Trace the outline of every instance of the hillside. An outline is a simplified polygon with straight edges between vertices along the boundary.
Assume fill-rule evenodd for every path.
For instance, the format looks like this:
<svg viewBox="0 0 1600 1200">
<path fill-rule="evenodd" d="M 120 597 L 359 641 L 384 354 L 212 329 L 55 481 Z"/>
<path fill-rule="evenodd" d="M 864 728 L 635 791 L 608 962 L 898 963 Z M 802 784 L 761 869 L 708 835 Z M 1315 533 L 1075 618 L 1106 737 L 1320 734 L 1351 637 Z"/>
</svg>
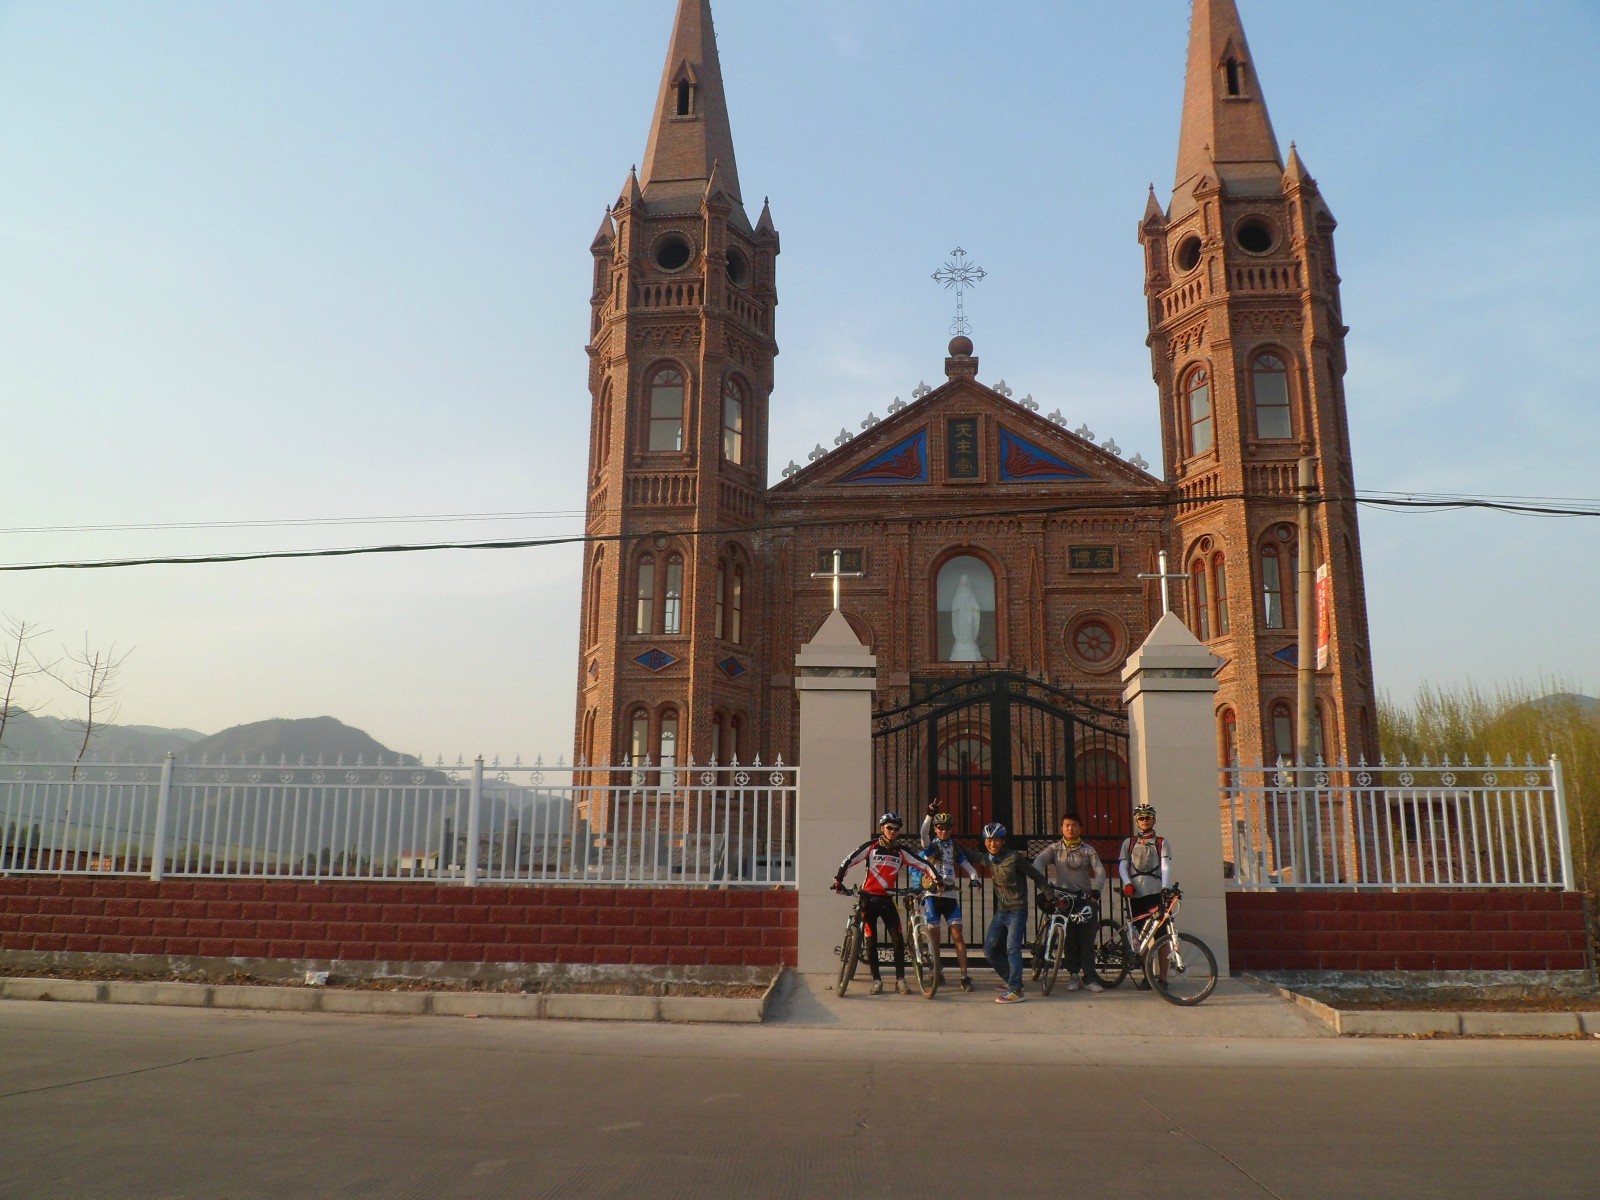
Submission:
<svg viewBox="0 0 1600 1200">
<path fill-rule="evenodd" d="M 6 725 L 4 743 L 0 745 L 0 761 L 71 762 L 77 757 L 83 733 L 75 721 L 19 711 L 13 713 Z M 108 725 L 96 730 L 89 751 L 100 762 L 154 763 L 170 752 L 182 755 L 206 736 L 194 730 Z"/>
<path fill-rule="evenodd" d="M 369 764 L 402 762 L 409 766 L 418 762 L 414 757 L 399 755 L 359 729 L 346 725 L 331 716 L 317 718 L 273 719 L 233 727 L 195 741 L 186 748 L 182 756 L 187 761 L 233 761 L 258 762 L 264 757 L 269 764 L 282 761 L 332 764 L 341 760 L 349 766 L 361 761 Z"/>
</svg>

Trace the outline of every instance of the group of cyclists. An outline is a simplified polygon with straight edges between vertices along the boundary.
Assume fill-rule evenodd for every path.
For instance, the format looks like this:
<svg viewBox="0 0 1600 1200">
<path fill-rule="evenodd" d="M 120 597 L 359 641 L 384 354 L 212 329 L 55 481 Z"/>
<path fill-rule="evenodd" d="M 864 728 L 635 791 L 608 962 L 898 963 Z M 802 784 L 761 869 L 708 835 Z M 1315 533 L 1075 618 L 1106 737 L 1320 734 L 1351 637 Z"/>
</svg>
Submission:
<svg viewBox="0 0 1600 1200">
<path fill-rule="evenodd" d="M 1108 878 L 1097 851 L 1083 839 L 1083 827 L 1076 813 L 1068 813 L 1061 820 L 1061 837 L 1031 859 L 1009 845 L 1006 826 L 994 821 L 982 827 L 983 852 L 972 857 L 954 841 L 954 818 L 934 804 L 921 825 L 918 848 L 913 848 L 900 839 L 904 824 L 898 812 L 885 812 L 878 820 L 877 835 L 847 856 L 836 873 L 832 888 L 843 893 L 845 876 L 858 865 L 866 868 L 861 890 L 872 995 L 884 991 L 875 937 L 879 924 L 892 944 L 896 992 L 906 995 L 905 941 L 893 893 L 902 886 L 923 886 L 925 911 L 937 958 L 941 924 L 946 928 L 956 951 L 962 991 L 974 992 L 964 935 L 959 876 L 965 873 L 969 887 L 981 888 L 985 874 L 993 886 L 993 914 L 983 942 L 983 956 L 1002 981 L 996 987 L 996 1003 L 1012 1004 L 1024 1001 L 1023 961 L 1028 919 L 1028 883 L 1059 888 L 1097 900 Z M 1155 832 L 1156 811 L 1147 803 L 1134 810 L 1135 833 L 1121 843 L 1118 860 L 1119 881 L 1136 922 L 1157 908 L 1171 877 L 1171 854 L 1166 840 Z M 1103 991 L 1094 971 L 1095 921 L 1072 925 L 1064 960 L 1066 990 Z"/>
</svg>

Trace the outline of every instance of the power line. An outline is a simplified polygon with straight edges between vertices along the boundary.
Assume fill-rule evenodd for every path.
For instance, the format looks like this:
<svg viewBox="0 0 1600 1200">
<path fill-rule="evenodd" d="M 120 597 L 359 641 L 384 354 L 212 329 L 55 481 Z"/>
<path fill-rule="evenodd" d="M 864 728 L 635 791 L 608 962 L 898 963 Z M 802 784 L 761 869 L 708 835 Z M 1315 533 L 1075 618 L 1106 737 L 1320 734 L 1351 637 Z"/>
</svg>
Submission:
<svg viewBox="0 0 1600 1200">
<path fill-rule="evenodd" d="M 630 541 L 649 534 L 648 530 L 634 530 L 624 534 L 576 534 L 552 537 L 379 545 L 180 556 L 155 556 L 98 560 L 56 561 L 0 565 L 0 572 L 112 569 L 142 566 L 209 565 L 261 561 L 347 557 L 449 551 L 499 551 L 538 548 L 584 543 Z M 1378 508 L 1427 512 L 1473 509 L 1539 516 L 1600 517 L 1600 500 L 1577 499 L 1503 498 L 1373 492 L 1344 497 L 1313 494 L 1314 503 L 1354 503 Z M 1199 507 L 1222 501 L 1285 501 L 1283 494 L 1226 493 L 1212 495 L 1199 502 L 1175 497 L 1158 501 L 1142 497 L 1087 499 L 1074 503 L 984 511 L 985 518 L 1054 515 L 1084 511 L 1161 510 L 1179 507 Z M 824 518 L 677 531 L 675 537 L 713 537 L 844 524 L 908 524 L 931 519 L 924 516 L 875 515 L 853 518 Z"/>
</svg>

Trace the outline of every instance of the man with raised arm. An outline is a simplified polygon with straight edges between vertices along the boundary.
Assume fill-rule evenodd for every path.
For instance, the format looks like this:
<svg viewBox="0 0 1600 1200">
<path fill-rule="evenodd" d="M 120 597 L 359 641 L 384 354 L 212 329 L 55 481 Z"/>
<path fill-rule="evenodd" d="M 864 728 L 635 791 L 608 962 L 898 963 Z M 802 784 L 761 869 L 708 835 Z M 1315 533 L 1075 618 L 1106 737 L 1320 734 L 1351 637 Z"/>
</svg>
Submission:
<svg viewBox="0 0 1600 1200">
<path fill-rule="evenodd" d="M 963 869 L 974 883 L 979 880 L 979 872 L 953 838 L 953 818 L 949 812 L 932 810 L 921 825 L 921 840 L 924 856 L 934 865 L 939 887 L 924 899 L 926 917 L 930 928 L 936 961 L 938 957 L 941 919 L 948 924 L 950 938 L 956 949 L 960 972 L 960 988 L 971 993 L 974 989 L 968 973 L 967 947 L 964 938 L 962 911 L 959 896 L 957 872 Z"/>
</svg>

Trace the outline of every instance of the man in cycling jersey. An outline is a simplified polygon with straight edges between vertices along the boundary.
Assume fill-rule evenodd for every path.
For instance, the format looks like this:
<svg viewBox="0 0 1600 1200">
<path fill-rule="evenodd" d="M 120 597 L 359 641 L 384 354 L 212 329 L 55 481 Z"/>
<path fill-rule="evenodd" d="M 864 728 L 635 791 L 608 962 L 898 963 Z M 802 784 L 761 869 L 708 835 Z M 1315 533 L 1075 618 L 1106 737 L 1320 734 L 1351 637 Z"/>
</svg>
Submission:
<svg viewBox="0 0 1600 1200">
<path fill-rule="evenodd" d="M 1061 840 L 1051 844 L 1034 859 L 1034 865 L 1052 879 L 1056 886 L 1090 896 L 1097 903 L 1108 878 L 1097 849 L 1083 840 L 1081 823 L 1076 813 L 1068 813 L 1061 819 Z M 1094 972 L 1095 922 L 1087 921 L 1068 925 L 1065 952 L 1066 992 L 1081 989 L 1091 992 L 1104 991 Z"/>
<path fill-rule="evenodd" d="M 844 892 L 844 876 L 855 865 L 866 864 L 866 876 L 862 886 L 865 935 L 867 939 L 865 954 L 873 978 L 870 994 L 880 994 L 883 990 L 874 931 L 880 920 L 892 941 L 897 993 L 910 994 L 905 979 L 905 946 L 902 928 L 894 896 L 888 893 L 901 886 L 901 871 L 917 870 L 937 879 L 935 867 L 925 858 L 901 846 L 897 838 L 904 824 L 897 812 L 886 812 L 878 820 L 878 837 L 864 843 L 841 863 L 832 886 L 835 892 Z"/>
<path fill-rule="evenodd" d="M 1022 854 L 1005 846 L 1008 833 L 1004 825 L 993 821 L 982 828 L 985 850 L 980 860 L 988 868 L 994 885 L 995 909 L 984 943 L 985 958 L 1003 981 L 995 1002 L 1011 1004 L 1023 1001 L 1023 946 L 1026 939 L 1028 910 L 1027 877 L 1041 884 L 1047 882 L 1043 874 Z"/>
<path fill-rule="evenodd" d="M 1136 941 L 1138 935 L 1134 927 L 1142 925 L 1144 919 L 1159 907 L 1163 891 L 1171 885 L 1171 859 L 1167 841 L 1155 833 L 1156 810 L 1146 802 L 1134 810 L 1136 832 L 1133 837 L 1124 840 L 1119 851 L 1119 874 L 1124 895 L 1130 898 L 1131 919 L 1128 934 L 1130 941 Z M 1166 957 L 1163 949 L 1160 962 L 1161 974 L 1165 975 Z M 1149 986 L 1141 979 L 1135 979 L 1135 986 L 1142 990 Z"/>
<path fill-rule="evenodd" d="M 926 917 L 930 928 L 936 958 L 938 953 L 941 919 L 948 925 L 950 938 L 956 949 L 959 965 L 961 990 L 968 992 L 975 990 L 968 974 L 968 964 L 957 878 L 957 870 L 964 870 L 973 882 L 979 881 L 979 874 L 964 851 L 953 840 L 953 817 L 945 811 L 930 811 L 920 827 L 923 855 L 935 866 L 939 887 L 924 899 Z"/>
</svg>

